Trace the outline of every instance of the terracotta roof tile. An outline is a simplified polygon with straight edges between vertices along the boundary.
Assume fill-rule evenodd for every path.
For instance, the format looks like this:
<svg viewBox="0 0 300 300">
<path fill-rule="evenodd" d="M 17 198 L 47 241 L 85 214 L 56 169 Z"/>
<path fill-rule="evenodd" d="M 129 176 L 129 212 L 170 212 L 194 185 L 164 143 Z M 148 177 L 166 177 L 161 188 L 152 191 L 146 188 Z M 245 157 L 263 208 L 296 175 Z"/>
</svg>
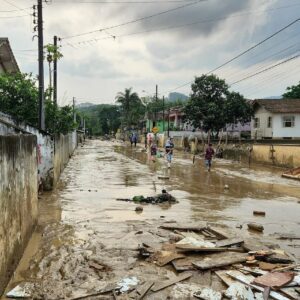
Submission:
<svg viewBox="0 0 300 300">
<path fill-rule="evenodd" d="M 252 102 L 254 106 L 258 104 L 259 105 L 263 107 L 267 110 L 273 113 L 300 113 L 300 99 L 257 99 Z"/>
</svg>

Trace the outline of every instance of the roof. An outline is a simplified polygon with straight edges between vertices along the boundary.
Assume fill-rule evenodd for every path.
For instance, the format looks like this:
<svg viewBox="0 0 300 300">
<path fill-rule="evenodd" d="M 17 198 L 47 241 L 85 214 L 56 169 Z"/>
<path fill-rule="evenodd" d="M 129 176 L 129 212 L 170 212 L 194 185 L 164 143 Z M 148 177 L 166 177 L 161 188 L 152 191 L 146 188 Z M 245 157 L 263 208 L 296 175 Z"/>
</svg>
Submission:
<svg viewBox="0 0 300 300">
<path fill-rule="evenodd" d="M 259 105 L 263 107 L 267 110 L 273 113 L 300 113 L 300 99 L 257 99 L 253 101 L 253 105 Z"/>
<path fill-rule="evenodd" d="M 0 74 L 1 72 L 8 73 L 16 73 L 20 71 L 19 67 L 15 58 L 9 42 L 8 38 L 0 38 Z"/>
</svg>

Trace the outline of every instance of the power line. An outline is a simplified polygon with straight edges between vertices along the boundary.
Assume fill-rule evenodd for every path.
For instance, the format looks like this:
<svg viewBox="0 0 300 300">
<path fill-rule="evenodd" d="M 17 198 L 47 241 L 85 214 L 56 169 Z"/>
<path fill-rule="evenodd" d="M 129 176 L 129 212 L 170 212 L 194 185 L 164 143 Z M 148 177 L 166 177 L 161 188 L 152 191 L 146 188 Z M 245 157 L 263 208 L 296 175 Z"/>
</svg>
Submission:
<svg viewBox="0 0 300 300">
<path fill-rule="evenodd" d="M 136 19 L 119 24 L 103 28 L 102 28 L 88 32 L 83 33 L 79 34 L 71 35 L 73 36 L 67 36 L 60 39 L 64 40 L 62 39 L 68 39 L 81 36 L 87 35 L 98 32 L 101 32 L 105 30 L 108 30 L 131 24 L 139 22 L 145 20 L 155 17 L 159 16 L 178 10 L 194 5 L 195 5 L 201 2 L 208 1 L 206 0 L 200 0 L 186 4 L 170 9 L 154 14 Z"/>
<path fill-rule="evenodd" d="M 20 7 L 12 2 L 7 0 L 2 0 L 5 2 L 16 8 L 20 11 L 24 11 L 27 13 L 29 12 L 25 11 L 29 8 L 24 8 Z"/>
<path fill-rule="evenodd" d="M 297 19 L 285 26 L 256 44 L 245 50 L 226 62 L 208 72 L 204 75 L 207 75 L 216 71 L 227 65 L 237 59 L 251 51 L 261 45 L 275 36 L 282 32 L 296 23 L 300 20 L 300 18 Z M 191 84 L 193 81 L 189 81 L 189 82 L 183 84 L 167 92 L 169 93 L 171 92 L 179 89 L 186 86 L 187 85 Z"/>
<path fill-rule="evenodd" d="M 171 3 L 182 3 L 191 2 L 195 0 L 163 0 L 155 1 L 151 0 L 139 1 L 70 1 L 64 0 L 66 1 L 60 0 L 62 1 L 51 2 L 56 4 L 63 3 L 82 4 L 152 4 Z"/>
<path fill-rule="evenodd" d="M 283 61 L 273 65 L 260 71 L 248 76 L 241 79 L 230 84 L 230 87 L 241 82 L 246 80 L 263 73 L 275 68 L 279 66 L 289 62 L 299 57 L 300 57 L 300 54 L 298 54 L 294 56 L 287 59 Z"/>
<path fill-rule="evenodd" d="M 8 13 L 19 12 L 21 10 L 27 10 L 32 8 L 33 7 L 29 7 L 22 9 L 8 10 L 1 10 L 0 13 Z"/>
<path fill-rule="evenodd" d="M 84 44 L 88 43 L 97 42 L 101 40 L 105 40 L 113 38 L 113 39 L 131 36 L 154 32 L 158 32 L 176 29 L 180 29 L 186 27 L 195 25 L 203 23 L 216 22 L 229 19 L 257 13 L 271 12 L 276 10 L 289 8 L 295 6 L 299 6 L 300 4 L 294 4 L 296 5 L 291 5 L 278 7 L 270 9 L 262 10 L 249 11 L 245 13 L 232 15 L 231 16 L 216 18 L 215 19 L 201 20 L 190 23 L 183 24 L 175 26 L 174 25 L 160 28 L 152 29 L 136 32 L 126 34 L 116 35 L 112 35 L 109 37 L 104 37 L 92 39 L 85 40 L 73 43 L 67 43 L 66 45 L 76 48 L 73 46 L 76 44 Z"/>
</svg>

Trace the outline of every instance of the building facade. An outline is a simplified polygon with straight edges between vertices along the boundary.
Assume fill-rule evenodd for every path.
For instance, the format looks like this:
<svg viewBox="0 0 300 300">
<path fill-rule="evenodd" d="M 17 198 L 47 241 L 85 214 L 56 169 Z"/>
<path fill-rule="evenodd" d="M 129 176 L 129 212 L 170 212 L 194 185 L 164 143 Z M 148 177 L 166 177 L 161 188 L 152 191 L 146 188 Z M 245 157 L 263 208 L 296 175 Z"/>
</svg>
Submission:
<svg viewBox="0 0 300 300">
<path fill-rule="evenodd" d="M 258 99 L 253 102 L 254 112 L 254 117 L 251 122 L 251 137 L 254 139 L 300 139 L 300 99 L 281 99 L 277 100 L 271 99 Z"/>
</svg>

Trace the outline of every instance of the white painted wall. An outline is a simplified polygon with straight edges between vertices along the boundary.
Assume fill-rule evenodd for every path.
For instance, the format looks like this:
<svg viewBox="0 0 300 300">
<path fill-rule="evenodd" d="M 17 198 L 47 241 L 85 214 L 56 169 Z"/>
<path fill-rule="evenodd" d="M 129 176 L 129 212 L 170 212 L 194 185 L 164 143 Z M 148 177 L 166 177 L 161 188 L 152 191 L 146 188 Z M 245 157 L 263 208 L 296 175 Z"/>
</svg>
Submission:
<svg viewBox="0 0 300 300">
<path fill-rule="evenodd" d="M 292 137 L 293 138 L 300 138 L 300 114 L 274 114 L 273 117 L 273 137 L 276 138 Z M 295 116 L 295 126 L 291 128 L 287 128 L 283 127 L 283 123 L 282 118 L 284 116 Z"/>
<path fill-rule="evenodd" d="M 255 112 L 255 118 L 259 118 L 260 122 L 259 128 L 255 128 L 254 125 L 254 119 L 251 120 L 251 137 L 253 138 L 258 137 L 256 138 L 271 137 L 273 136 L 273 128 L 268 128 L 268 118 L 271 117 L 273 118 L 273 114 L 265 109 L 261 107 Z M 272 126 L 273 127 L 274 127 L 273 123 Z M 275 121 L 273 120 L 272 120 L 273 122 Z"/>
</svg>

